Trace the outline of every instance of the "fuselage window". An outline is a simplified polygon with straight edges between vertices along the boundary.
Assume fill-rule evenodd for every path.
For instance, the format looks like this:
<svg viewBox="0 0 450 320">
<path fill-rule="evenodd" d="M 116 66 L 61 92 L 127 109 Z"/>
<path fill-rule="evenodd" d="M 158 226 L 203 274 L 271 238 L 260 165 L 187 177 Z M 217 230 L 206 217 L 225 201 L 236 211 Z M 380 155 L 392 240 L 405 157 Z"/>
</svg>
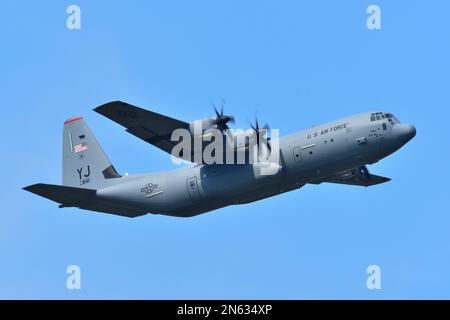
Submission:
<svg viewBox="0 0 450 320">
<path fill-rule="evenodd" d="M 373 121 L 371 122 L 375 121 L 375 116 L 371 116 L 370 121 Z"/>
<path fill-rule="evenodd" d="M 381 120 L 381 118 L 378 114 L 376 117 L 376 120 Z"/>
<path fill-rule="evenodd" d="M 387 126 L 386 123 L 384 123 L 382 124 L 383 130 L 387 130 Z"/>
</svg>

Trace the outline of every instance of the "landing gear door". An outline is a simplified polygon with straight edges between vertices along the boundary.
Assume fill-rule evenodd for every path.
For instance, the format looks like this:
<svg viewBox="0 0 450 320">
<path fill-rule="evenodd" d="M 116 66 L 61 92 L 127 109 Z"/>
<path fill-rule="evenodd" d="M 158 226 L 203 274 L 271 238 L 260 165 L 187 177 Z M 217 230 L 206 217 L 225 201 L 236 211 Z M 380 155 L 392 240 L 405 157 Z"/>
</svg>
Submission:
<svg viewBox="0 0 450 320">
<path fill-rule="evenodd" d="M 197 178 L 195 176 L 193 177 L 187 178 L 186 182 L 187 184 L 187 188 L 192 201 L 192 202 L 196 202 L 200 200 L 200 194 L 198 188 Z"/>
</svg>

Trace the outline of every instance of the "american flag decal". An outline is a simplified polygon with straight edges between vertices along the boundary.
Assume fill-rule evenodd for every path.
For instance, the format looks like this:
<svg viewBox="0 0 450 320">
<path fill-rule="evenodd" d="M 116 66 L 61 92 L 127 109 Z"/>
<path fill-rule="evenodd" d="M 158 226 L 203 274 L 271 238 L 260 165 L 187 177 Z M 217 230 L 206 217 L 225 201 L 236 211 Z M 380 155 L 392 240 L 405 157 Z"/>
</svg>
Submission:
<svg viewBox="0 0 450 320">
<path fill-rule="evenodd" d="M 74 152 L 77 153 L 87 150 L 87 143 L 80 143 L 82 144 L 78 144 L 74 146 Z"/>
</svg>

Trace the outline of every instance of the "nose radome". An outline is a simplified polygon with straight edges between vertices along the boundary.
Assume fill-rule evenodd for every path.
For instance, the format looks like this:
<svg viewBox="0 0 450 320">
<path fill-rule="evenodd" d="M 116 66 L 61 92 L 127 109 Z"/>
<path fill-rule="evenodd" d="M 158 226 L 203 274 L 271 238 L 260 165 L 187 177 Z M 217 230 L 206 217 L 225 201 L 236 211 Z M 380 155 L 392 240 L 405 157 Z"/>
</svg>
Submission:
<svg viewBox="0 0 450 320">
<path fill-rule="evenodd" d="M 406 140 L 407 141 L 411 140 L 416 134 L 416 130 L 414 126 L 410 124 L 396 124 L 392 129 L 395 136 Z"/>
</svg>

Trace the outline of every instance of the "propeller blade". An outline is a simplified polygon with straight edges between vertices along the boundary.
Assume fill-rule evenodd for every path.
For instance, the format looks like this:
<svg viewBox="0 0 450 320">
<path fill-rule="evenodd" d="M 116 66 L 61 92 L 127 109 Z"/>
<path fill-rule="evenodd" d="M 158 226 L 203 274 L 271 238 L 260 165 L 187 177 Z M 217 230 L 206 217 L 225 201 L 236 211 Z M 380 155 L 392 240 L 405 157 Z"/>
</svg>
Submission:
<svg viewBox="0 0 450 320">
<path fill-rule="evenodd" d="M 272 151 L 271 146 L 270 140 L 271 138 L 270 137 L 266 139 L 267 149 L 268 147 L 269 152 L 271 152 Z"/>
<path fill-rule="evenodd" d="M 218 119 L 220 116 L 220 114 L 217 109 L 215 105 L 213 105 L 213 108 Z"/>
<path fill-rule="evenodd" d="M 223 104 L 220 108 L 220 113 L 219 111 L 214 104 L 213 106 L 216 116 L 215 120 L 214 118 L 214 123 L 217 127 L 217 128 L 223 132 L 226 130 L 230 129 L 228 125 L 227 124 L 228 122 L 233 123 L 235 123 L 235 119 L 234 116 L 229 116 L 224 114 L 224 109 Z"/>
<path fill-rule="evenodd" d="M 260 153 L 261 148 L 261 143 L 264 139 L 264 141 L 270 153 L 271 151 L 270 137 L 266 138 L 264 137 L 266 134 L 270 129 L 269 125 L 266 123 L 261 129 L 259 126 L 259 122 L 257 117 L 255 117 L 255 121 L 254 124 L 250 123 L 251 128 L 255 131 L 256 137 L 256 144 L 258 148 L 258 153 Z"/>
</svg>

